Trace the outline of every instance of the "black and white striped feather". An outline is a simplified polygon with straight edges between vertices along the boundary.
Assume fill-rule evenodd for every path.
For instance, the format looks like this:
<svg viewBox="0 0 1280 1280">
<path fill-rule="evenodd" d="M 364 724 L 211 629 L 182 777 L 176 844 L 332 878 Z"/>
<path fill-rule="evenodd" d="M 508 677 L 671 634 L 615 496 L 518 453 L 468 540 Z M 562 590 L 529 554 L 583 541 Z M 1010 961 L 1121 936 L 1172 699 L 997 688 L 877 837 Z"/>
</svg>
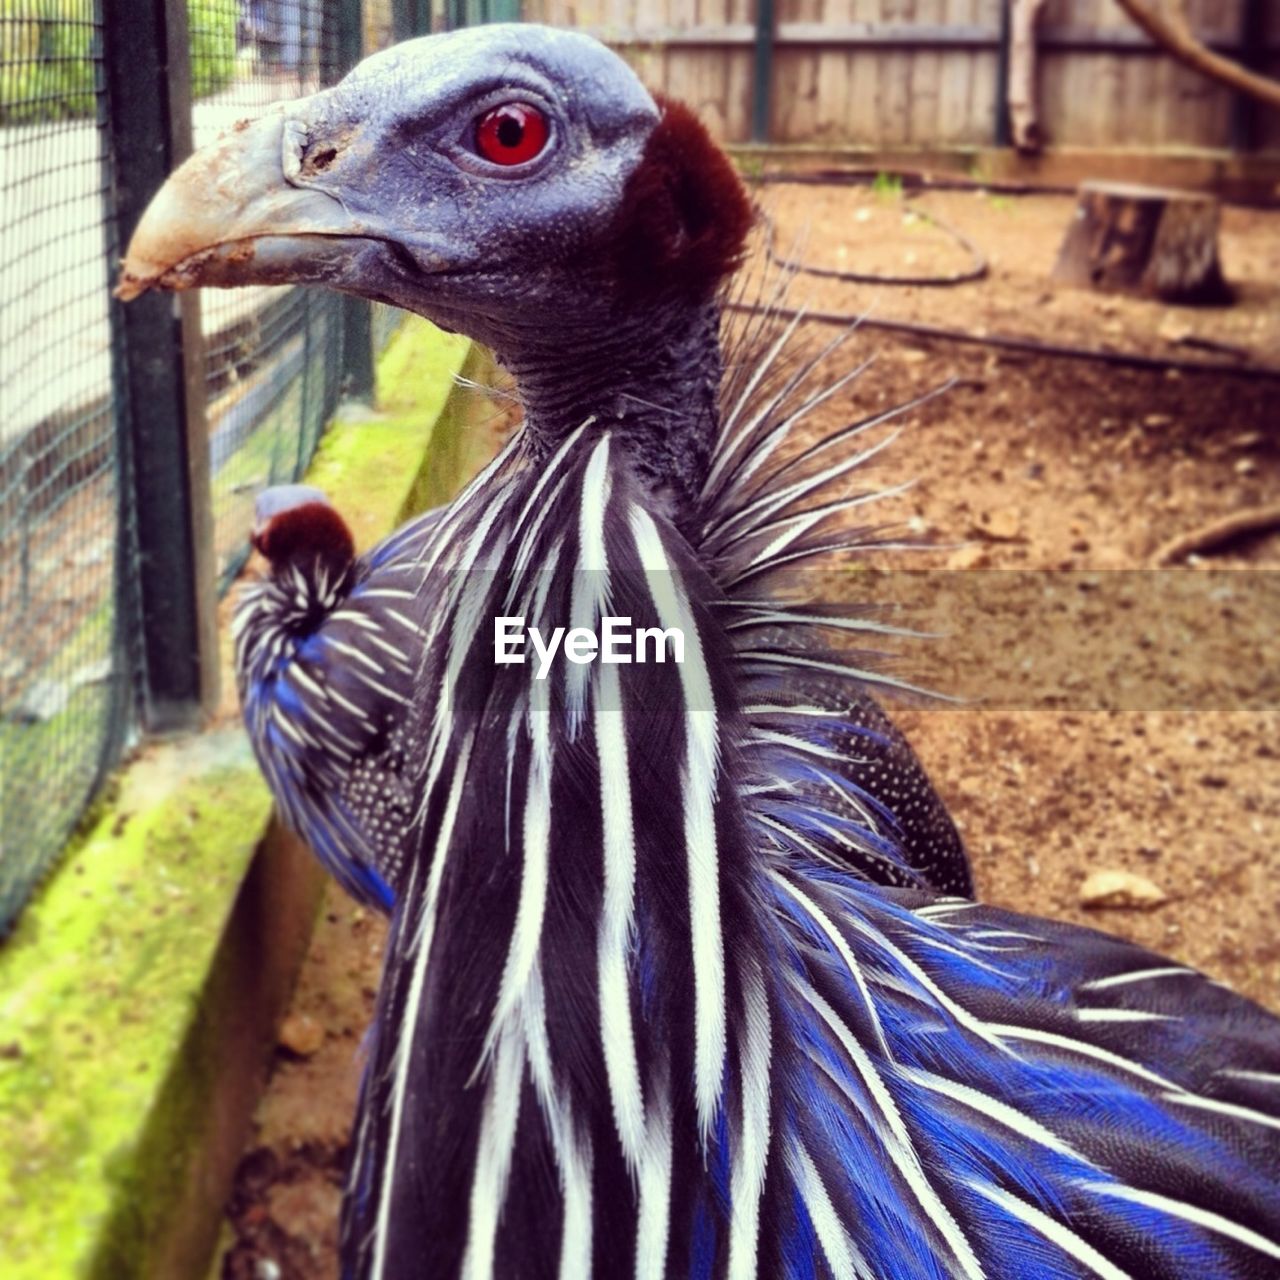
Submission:
<svg viewBox="0 0 1280 1280">
<path fill-rule="evenodd" d="M 350 895 L 385 913 L 392 907 L 404 855 L 404 836 L 414 806 L 406 771 L 405 721 L 429 599 L 421 592 L 414 568 L 420 544 L 428 537 L 437 512 L 413 520 L 367 555 L 336 565 L 326 559 L 298 556 L 270 565 L 266 576 L 241 590 L 233 622 L 237 681 L 246 729 L 279 811 Z"/>
<path fill-rule="evenodd" d="M 810 518 L 868 453 L 755 464 L 769 437 L 725 434 L 726 464 L 710 475 L 700 534 L 685 534 L 658 513 L 606 430 L 587 422 L 536 468 L 524 467 L 518 439 L 436 523 L 419 561 L 425 590 L 435 602 L 414 697 L 420 806 L 391 941 L 358 1120 L 343 1225 L 344 1271 L 355 1277 L 732 1277 L 1265 1277 L 1280 1268 L 1280 1022 L 1199 975 L 1099 933 L 1017 916 L 871 873 L 888 863 L 909 874 L 899 835 L 849 779 L 841 701 L 854 706 L 868 684 L 855 656 L 807 647 L 818 623 L 794 623 L 760 595 L 766 576 L 798 554 L 841 542 Z M 535 625 L 592 625 L 606 613 L 685 632 L 684 665 L 558 666 L 547 681 L 492 661 L 493 616 L 521 615 Z"/>
</svg>

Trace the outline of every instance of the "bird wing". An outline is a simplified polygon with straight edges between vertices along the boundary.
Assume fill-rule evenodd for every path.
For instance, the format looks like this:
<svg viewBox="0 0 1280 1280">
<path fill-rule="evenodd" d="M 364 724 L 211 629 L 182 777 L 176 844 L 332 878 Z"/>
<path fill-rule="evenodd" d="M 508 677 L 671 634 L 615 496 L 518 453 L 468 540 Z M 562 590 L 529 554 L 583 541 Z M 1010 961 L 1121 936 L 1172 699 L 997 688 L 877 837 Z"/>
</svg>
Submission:
<svg viewBox="0 0 1280 1280">
<path fill-rule="evenodd" d="M 735 641 L 746 718 L 752 727 L 757 780 L 770 780 L 776 819 L 807 846 L 870 882 L 973 896 L 972 876 L 961 837 L 905 736 L 878 705 L 876 691 L 920 693 L 890 676 L 876 645 L 912 634 L 883 620 L 872 607 L 827 608 L 808 602 L 803 570 L 822 556 L 873 549 L 885 542 L 884 530 L 849 522 L 879 498 L 899 492 L 856 484 L 862 471 L 894 436 L 886 435 L 868 445 L 869 434 L 919 402 L 896 406 L 821 433 L 801 450 L 793 440 L 810 415 L 852 385 L 867 363 L 834 380 L 823 375 L 828 359 L 857 329 L 849 329 L 806 358 L 799 353 L 798 318 L 783 319 L 788 276 L 761 287 L 749 320 L 726 334 L 721 426 L 700 504 L 688 532 L 698 558 L 708 566 L 731 614 L 726 624 Z M 804 837 L 802 814 L 822 810 L 824 825 Z"/>
<path fill-rule="evenodd" d="M 1280 1024 L 1261 1009 L 1194 971 L 1108 935 L 974 904 L 799 875 L 784 857 L 766 875 L 781 937 L 774 1068 L 779 1081 L 774 1160 L 789 1175 L 806 1214 L 787 1195 L 771 1197 L 772 1232 L 762 1232 L 762 1246 L 777 1253 L 763 1274 L 810 1274 L 795 1259 L 821 1260 L 836 1275 L 840 1258 L 859 1259 L 848 1273 L 880 1276 L 1105 1277 L 1258 1277 L 1280 1275 Z"/>
</svg>

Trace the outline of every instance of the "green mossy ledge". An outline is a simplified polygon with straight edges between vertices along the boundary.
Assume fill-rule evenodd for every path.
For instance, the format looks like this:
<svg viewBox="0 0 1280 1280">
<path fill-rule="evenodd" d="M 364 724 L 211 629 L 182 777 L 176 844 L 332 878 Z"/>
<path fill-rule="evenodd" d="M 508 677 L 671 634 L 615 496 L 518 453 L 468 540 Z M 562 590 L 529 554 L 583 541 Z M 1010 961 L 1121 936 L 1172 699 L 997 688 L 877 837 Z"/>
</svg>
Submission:
<svg viewBox="0 0 1280 1280">
<path fill-rule="evenodd" d="M 113 782 L 90 822 L 0 950 L 0 1274 L 7 1280 L 188 1280 L 203 1275 L 216 1241 L 221 1210 L 263 1081 L 278 1019 L 288 1000 L 324 888 L 322 874 L 307 852 L 271 820 L 271 803 L 242 731 L 228 728 L 146 746 Z M 331 494 L 366 546 L 410 514 L 451 495 L 474 458 L 462 439 L 475 408 L 455 392 L 455 375 L 478 360 L 468 344 L 411 317 L 400 328 L 379 363 L 379 410 L 341 415 L 327 433 L 307 478 Z"/>
</svg>

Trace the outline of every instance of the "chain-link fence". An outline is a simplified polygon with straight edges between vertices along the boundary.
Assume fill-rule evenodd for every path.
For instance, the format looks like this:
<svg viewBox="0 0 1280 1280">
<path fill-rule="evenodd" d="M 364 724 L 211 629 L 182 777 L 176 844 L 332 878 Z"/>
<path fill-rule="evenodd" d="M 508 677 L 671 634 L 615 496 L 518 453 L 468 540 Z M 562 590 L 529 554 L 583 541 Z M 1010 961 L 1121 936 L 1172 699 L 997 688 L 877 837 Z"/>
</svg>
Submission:
<svg viewBox="0 0 1280 1280">
<path fill-rule="evenodd" d="M 0 0 L 0 332 L 0 927 L 10 919 L 40 872 L 65 839 L 122 738 L 127 704 L 119 613 L 122 577 L 116 415 L 108 321 L 108 261 L 114 250 L 106 161 L 100 17 L 91 4 L 70 0 L 39 4 Z"/>
<path fill-rule="evenodd" d="M 8 927 L 69 836 L 132 732 L 147 725 L 149 662 L 159 589 L 195 595 L 199 582 L 147 583 L 147 564 L 160 556 L 143 508 L 170 495 L 157 492 L 135 419 L 148 408 L 133 378 L 125 312 L 109 295 L 128 219 L 121 192 L 129 188 L 127 137 L 148 94 L 189 115 L 195 146 L 274 101 L 299 96 L 335 80 L 367 43 L 415 30 L 388 0 L 168 0 L 165 5 L 130 5 L 129 0 L 0 0 L 0 586 L 0 936 Z M 189 495 L 192 506 L 212 510 L 214 576 L 225 588 L 245 559 L 254 495 L 262 486 L 294 479 L 304 470 L 342 392 L 354 342 L 369 342 L 369 316 L 353 328 L 347 302 L 323 291 L 257 288 L 208 294 L 191 311 L 203 363 L 202 430 L 207 432 L 210 493 Z M 177 81 L 148 82 L 145 66 L 120 68 L 142 27 L 152 21 L 184 33 L 186 58 Z M 380 307 L 372 340 L 385 344 L 400 314 Z M 172 47 L 155 64 L 170 76 Z"/>
<path fill-rule="evenodd" d="M 209 435 L 216 566 L 220 584 L 229 584 L 245 559 L 255 493 L 267 485 L 292 480 L 304 470 L 340 391 L 341 352 L 340 301 L 336 295 L 292 288 L 255 287 L 226 291 L 209 291 L 201 296 L 207 428 Z M 303 96 L 338 77 L 333 0 L 201 0 L 191 11 L 193 144 L 198 147 L 277 100 Z M 197 96 L 202 85 L 215 83 L 228 37 L 234 49 L 235 73 L 224 86 L 204 97 Z"/>
</svg>

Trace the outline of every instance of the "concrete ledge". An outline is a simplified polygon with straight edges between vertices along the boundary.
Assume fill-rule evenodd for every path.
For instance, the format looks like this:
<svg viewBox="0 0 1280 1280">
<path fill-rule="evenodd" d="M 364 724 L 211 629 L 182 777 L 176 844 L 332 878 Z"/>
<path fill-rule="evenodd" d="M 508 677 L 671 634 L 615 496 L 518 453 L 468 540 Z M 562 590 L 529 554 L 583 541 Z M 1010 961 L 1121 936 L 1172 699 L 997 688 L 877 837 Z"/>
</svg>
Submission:
<svg viewBox="0 0 1280 1280">
<path fill-rule="evenodd" d="M 1241 153 L 1206 150 L 1110 149 L 1050 147 L 1037 154 L 1022 154 L 1011 148 L 979 147 L 865 147 L 812 144 L 731 144 L 728 149 L 746 176 L 845 168 L 876 171 L 902 170 L 967 176 L 979 182 L 1017 182 L 1037 186 L 1073 188 L 1086 179 L 1111 179 L 1211 191 L 1225 198 L 1248 203 L 1273 203 L 1280 194 L 1280 152 Z"/>
<path fill-rule="evenodd" d="M 271 822 L 271 803 L 242 732 L 231 723 L 212 732 L 145 746 L 114 780 L 92 821 L 24 914 L 0 953 L 0 1271 L 6 1280 L 132 1280 L 135 1276 L 189 1280 L 204 1273 L 274 1040 L 274 1027 L 290 995 L 324 885 L 319 868 L 299 843 Z M 470 356 L 469 344 L 411 318 L 393 340 L 380 365 L 380 412 L 349 413 L 327 432 L 308 479 L 330 492 L 366 546 L 413 512 L 424 495 L 456 487 L 458 407 L 453 378 Z M 433 461 L 438 440 L 443 468 Z"/>
</svg>

